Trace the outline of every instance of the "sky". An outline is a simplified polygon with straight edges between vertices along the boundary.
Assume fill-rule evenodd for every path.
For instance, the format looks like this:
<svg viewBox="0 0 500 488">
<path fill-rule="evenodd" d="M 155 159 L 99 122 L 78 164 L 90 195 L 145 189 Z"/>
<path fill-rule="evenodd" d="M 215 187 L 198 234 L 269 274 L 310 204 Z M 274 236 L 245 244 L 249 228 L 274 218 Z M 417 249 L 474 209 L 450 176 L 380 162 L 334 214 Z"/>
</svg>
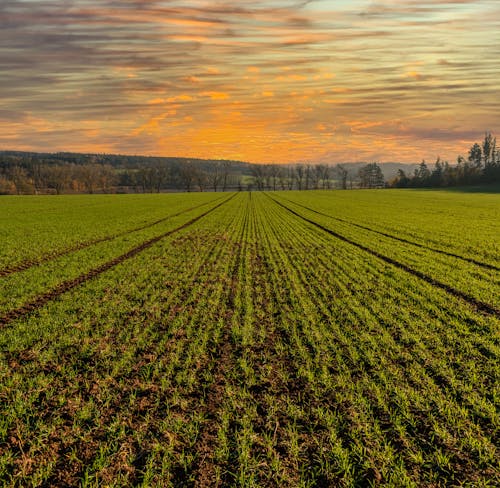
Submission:
<svg viewBox="0 0 500 488">
<path fill-rule="evenodd" d="M 190 1 L 160 0 L 0 0 L 0 149 L 174 156 L 241 160 L 259 163 L 386 161 L 408 162 L 433 161 L 438 157 L 453 162 L 488 131 L 495 134 L 500 127 L 500 0 L 350 0 Z"/>
</svg>

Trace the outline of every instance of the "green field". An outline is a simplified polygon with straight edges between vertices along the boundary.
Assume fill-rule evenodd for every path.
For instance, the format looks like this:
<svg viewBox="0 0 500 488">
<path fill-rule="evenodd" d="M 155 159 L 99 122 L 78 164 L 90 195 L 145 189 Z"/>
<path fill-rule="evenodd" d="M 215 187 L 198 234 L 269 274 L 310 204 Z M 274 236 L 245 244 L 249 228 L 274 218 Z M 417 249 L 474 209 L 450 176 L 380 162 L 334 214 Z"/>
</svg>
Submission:
<svg viewBox="0 0 500 488">
<path fill-rule="evenodd" d="M 132 486 L 155 487 L 205 486 L 302 487 L 310 486 L 479 487 L 500 486 L 500 194 L 415 190 L 216 193 L 161 195 L 107 195 L 0 198 L 0 486 Z"/>
</svg>

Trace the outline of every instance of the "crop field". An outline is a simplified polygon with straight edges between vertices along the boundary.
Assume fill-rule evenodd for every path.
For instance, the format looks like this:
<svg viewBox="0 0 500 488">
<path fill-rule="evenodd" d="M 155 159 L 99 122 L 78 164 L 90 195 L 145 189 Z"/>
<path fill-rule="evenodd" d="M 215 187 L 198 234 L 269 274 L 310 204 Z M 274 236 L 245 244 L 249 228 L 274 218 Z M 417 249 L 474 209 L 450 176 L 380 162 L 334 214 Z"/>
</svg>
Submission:
<svg viewBox="0 0 500 488">
<path fill-rule="evenodd" d="M 500 194 L 419 190 L 370 190 L 362 191 L 328 191 L 24 197 L 0 198 L 0 486 L 95 486 L 190 487 L 233 486 L 256 487 L 397 487 L 500 486 Z"/>
</svg>

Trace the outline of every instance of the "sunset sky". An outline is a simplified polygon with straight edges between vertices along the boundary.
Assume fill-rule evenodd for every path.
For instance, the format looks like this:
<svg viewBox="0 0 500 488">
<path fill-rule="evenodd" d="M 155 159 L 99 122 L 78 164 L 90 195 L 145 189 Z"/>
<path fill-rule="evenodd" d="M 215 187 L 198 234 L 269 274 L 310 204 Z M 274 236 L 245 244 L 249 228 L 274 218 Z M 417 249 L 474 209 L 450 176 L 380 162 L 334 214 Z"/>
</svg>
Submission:
<svg viewBox="0 0 500 488">
<path fill-rule="evenodd" d="M 0 0 L 0 149 L 48 151 L 69 151 L 235 159 L 256 162 L 319 162 L 368 161 L 433 162 L 438 155 L 452 162 L 488 131 L 496 133 L 500 127 L 500 0 L 390 0 L 264 1 L 44 0 Z"/>
</svg>

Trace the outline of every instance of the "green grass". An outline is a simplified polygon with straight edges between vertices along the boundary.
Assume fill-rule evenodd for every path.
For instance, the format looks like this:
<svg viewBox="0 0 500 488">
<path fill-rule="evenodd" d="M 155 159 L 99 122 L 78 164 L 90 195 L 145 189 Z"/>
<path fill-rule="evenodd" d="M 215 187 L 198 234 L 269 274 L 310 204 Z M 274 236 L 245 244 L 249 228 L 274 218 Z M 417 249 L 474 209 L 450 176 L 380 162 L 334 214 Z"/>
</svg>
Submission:
<svg viewBox="0 0 500 488">
<path fill-rule="evenodd" d="M 14 271 L 0 278 L 0 477 L 3 486 L 297 486 L 496 486 L 500 483 L 499 448 L 500 408 L 499 226 L 500 196 L 486 193 L 387 190 L 381 191 L 291 192 L 230 194 L 9 198 L 5 200 L 3 266 Z M 165 237 L 65 292 L 57 286 L 86 274 L 148 240 L 167 233 Z M 51 289 L 56 292 L 37 306 L 37 299 Z M 71 250 L 76 242 L 86 242 L 85 248 Z M 19 262 L 29 263 L 24 270 L 14 270 Z"/>
</svg>

